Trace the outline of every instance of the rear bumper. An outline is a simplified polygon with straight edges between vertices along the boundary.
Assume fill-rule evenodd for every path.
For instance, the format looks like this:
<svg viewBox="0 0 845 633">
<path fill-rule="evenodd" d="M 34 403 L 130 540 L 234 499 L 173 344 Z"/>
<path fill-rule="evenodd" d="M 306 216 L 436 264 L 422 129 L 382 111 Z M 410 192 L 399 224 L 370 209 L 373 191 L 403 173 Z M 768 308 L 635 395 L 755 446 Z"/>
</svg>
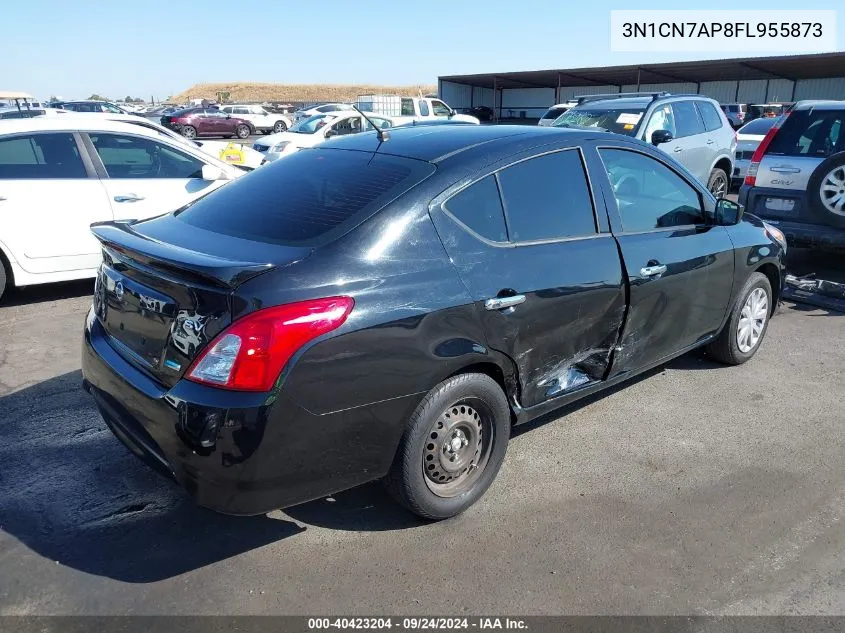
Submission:
<svg viewBox="0 0 845 633">
<path fill-rule="evenodd" d="M 252 515 L 312 500 L 383 476 L 389 468 L 399 440 L 394 434 L 382 432 L 412 411 L 421 396 L 411 396 L 324 415 L 315 415 L 281 394 L 231 393 L 182 380 L 169 391 L 122 358 L 108 342 L 100 322 L 89 312 L 85 327 L 82 355 L 83 383 L 110 429 L 131 451 L 156 470 L 180 483 L 200 505 L 225 514 Z M 203 437 L 214 439 L 210 447 L 200 445 Z"/>
</svg>

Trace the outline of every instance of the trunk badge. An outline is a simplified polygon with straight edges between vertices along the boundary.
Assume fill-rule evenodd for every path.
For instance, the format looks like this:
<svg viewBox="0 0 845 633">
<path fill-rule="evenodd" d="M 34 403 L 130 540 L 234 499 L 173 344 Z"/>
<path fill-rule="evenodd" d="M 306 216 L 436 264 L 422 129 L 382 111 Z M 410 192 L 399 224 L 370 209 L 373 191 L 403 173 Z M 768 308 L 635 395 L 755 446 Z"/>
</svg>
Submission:
<svg viewBox="0 0 845 633">
<path fill-rule="evenodd" d="M 119 281 L 115 284 L 114 293 L 118 301 L 122 301 L 124 296 L 125 289 L 121 281 Z"/>
</svg>

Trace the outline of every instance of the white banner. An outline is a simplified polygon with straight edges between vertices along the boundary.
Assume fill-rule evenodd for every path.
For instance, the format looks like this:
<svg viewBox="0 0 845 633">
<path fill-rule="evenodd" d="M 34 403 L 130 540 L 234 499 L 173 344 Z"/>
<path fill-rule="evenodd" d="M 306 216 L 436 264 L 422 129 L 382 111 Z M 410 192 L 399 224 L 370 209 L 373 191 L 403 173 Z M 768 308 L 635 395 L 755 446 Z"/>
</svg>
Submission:
<svg viewBox="0 0 845 633">
<path fill-rule="evenodd" d="M 806 52 L 827 52 L 836 50 L 836 10 L 723 10 L 611 10 L 611 50 L 615 52 L 631 52 L 654 51 L 664 52 L 697 51 L 716 53 L 727 52 L 768 52 L 779 54 Z"/>
</svg>

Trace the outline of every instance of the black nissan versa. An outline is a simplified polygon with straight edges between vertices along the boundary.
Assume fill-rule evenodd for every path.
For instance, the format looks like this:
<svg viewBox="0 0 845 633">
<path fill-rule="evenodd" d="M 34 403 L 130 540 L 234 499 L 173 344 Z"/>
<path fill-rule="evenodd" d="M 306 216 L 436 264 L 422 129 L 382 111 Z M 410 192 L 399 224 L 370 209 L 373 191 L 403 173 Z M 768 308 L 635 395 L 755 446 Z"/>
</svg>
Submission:
<svg viewBox="0 0 845 633">
<path fill-rule="evenodd" d="M 258 170 L 173 213 L 148 220 L 93 225 L 104 255 L 82 345 L 84 382 L 110 428 L 133 452 L 180 482 L 201 505 L 226 513 L 252 514 L 299 503 L 382 477 L 398 502 L 425 518 L 445 518 L 463 511 L 486 491 L 503 461 L 512 426 L 621 381 L 701 345 L 726 364 L 742 364 L 757 352 L 782 289 L 784 244 L 780 233 L 727 200 L 718 201 L 693 177 L 659 151 L 635 139 L 599 132 L 523 126 L 437 126 L 391 130 L 389 139 L 367 132 L 302 152 Z"/>
</svg>

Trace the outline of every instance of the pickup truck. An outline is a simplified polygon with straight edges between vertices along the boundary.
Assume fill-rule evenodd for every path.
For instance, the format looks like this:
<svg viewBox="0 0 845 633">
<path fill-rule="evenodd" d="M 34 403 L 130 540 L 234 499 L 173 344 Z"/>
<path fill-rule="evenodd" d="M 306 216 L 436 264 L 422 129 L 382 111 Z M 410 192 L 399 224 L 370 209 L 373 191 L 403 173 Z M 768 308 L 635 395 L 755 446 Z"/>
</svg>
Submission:
<svg viewBox="0 0 845 633">
<path fill-rule="evenodd" d="M 364 95 L 358 97 L 355 106 L 363 112 L 390 116 L 397 126 L 413 121 L 427 121 L 439 119 L 447 119 L 455 122 L 480 123 L 478 118 L 470 115 L 460 114 L 440 99 L 434 98 L 426 98 L 404 97 L 392 95 Z"/>
</svg>

